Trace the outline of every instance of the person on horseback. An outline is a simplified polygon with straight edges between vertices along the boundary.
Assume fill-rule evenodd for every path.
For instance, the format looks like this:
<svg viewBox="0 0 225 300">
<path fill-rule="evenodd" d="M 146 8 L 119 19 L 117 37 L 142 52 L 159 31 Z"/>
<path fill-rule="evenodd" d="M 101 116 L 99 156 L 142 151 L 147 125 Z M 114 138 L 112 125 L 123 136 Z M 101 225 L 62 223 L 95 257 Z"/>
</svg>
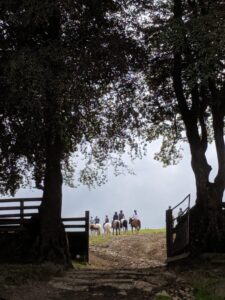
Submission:
<svg viewBox="0 0 225 300">
<path fill-rule="evenodd" d="M 94 224 L 94 220 L 92 216 L 91 216 L 90 220 L 90 224 Z"/>
<path fill-rule="evenodd" d="M 100 220 L 96 215 L 94 222 L 95 220 L 95 224 L 100 224 Z"/>
<path fill-rule="evenodd" d="M 113 218 L 112 223 L 113 233 L 114 235 L 114 231 L 116 231 L 116 235 L 119 234 L 120 234 L 120 224 L 119 217 L 117 212 L 115 212 Z"/>
<path fill-rule="evenodd" d="M 105 217 L 105 221 L 104 221 L 103 226 L 103 228 L 105 224 L 108 223 L 109 223 L 109 218 L 107 214 Z"/>
<path fill-rule="evenodd" d="M 121 209 L 118 217 L 118 218 L 121 222 L 122 219 L 125 219 L 125 216 L 122 210 Z"/>
<path fill-rule="evenodd" d="M 134 210 L 134 213 L 132 217 L 132 220 L 139 220 L 139 217 L 137 213 L 137 210 Z"/>
<path fill-rule="evenodd" d="M 105 217 L 105 223 L 109 223 L 109 218 L 107 214 Z"/>
<path fill-rule="evenodd" d="M 117 212 L 115 212 L 113 218 L 113 222 L 115 220 L 119 220 L 119 216 L 118 216 Z"/>
<path fill-rule="evenodd" d="M 134 210 L 134 214 L 133 214 L 132 218 L 129 219 L 129 224 L 131 225 L 132 231 L 133 233 L 133 229 L 134 227 L 137 232 L 141 229 L 141 222 L 137 213 L 137 210 Z"/>
</svg>

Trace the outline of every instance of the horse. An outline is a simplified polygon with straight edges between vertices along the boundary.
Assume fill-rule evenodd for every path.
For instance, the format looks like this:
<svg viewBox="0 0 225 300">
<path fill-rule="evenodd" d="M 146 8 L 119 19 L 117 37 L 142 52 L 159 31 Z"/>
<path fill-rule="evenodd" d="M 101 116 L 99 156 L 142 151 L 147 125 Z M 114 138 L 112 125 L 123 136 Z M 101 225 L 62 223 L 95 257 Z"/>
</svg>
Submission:
<svg viewBox="0 0 225 300">
<path fill-rule="evenodd" d="M 110 222 L 108 222 L 103 225 L 104 230 L 104 234 L 107 235 L 111 235 L 111 230 L 112 226 Z"/>
<path fill-rule="evenodd" d="M 90 228 L 91 234 L 95 233 L 96 231 L 97 235 L 99 235 L 101 234 L 101 224 L 90 224 Z"/>
<path fill-rule="evenodd" d="M 121 219 L 120 224 L 120 228 L 121 226 L 122 230 L 126 232 L 128 229 L 128 221 L 125 219 Z"/>
<path fill-rule="evenodd" d="M 117 236 L 119 232 L 120 235 L 120 221 L 118 220 L 113 220 L 112 222 L 113 234 L 114 236 L 114 232 L 116 229 L 116 234 Z"/>
<path fill-rule="evenodd" d="M 131 224 L 132 231 L 133 233 L 133 229 L 134 227 L 137 232 L 141 229 L 141 221 L 138 219 L 134 219 L 130 218 L 129 221 L 130 226 Z"/>
</svg>

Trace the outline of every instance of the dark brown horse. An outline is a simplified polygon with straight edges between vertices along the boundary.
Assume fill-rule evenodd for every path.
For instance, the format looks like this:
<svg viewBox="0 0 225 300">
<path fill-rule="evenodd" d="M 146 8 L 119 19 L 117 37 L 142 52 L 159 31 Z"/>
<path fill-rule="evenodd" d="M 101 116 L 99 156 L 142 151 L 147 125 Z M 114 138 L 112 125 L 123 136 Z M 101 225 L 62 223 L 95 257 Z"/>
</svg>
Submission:
<svg viewBox="0 0 225 300">
<path fill-rule="evenodd" d="M 131 224 L 132 231 L 133 233 L 133 229 L 134 227 L 137 232 L 141 229 L 141 221 L 138 219 L 134 219 L 130 218 L 129 221 L 130 226 Z"/>
<path fill-rule="evenodd" d="M 127 232 L 128 228 L 128 221 L 125 219 L 121 219 L 120 224 L 121 229 L 126 232 Z"/>
</svg>

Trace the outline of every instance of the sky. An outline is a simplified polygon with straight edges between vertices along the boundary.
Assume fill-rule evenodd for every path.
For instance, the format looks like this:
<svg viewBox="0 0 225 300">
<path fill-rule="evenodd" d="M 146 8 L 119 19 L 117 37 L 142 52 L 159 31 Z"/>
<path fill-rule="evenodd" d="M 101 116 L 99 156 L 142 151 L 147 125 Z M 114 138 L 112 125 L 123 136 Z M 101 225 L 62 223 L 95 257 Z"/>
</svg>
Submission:
<svg viewBox="0 0 225 300">
<path fill-rule="evenodd" d="M 94 217 L 98 216 L 102 224 L 107 213 L 111 220 L 115 211 L 123 210 L 127 219 L 133 215 L 134 208 L 137 210 L 142 224 L 142 228 L 165 228 L 165 211 L 169 205 L 173 207 L 182 200 L 189 194 L 191 194 L 191 207 L 195 202 L 195 195 L 196 193 L 194 176 L 191 167 L 191 159 L 188 145 L 184 146 L 183 160 L 177 165 L 164 168 L 161 163 L 153 159 L 154 153 L 159 151 L 160 144 L 159 141 L 150 144 L 147 155 L 142 160 L 138 159 L 133 162 L 127 157 L 125 157 L 126 162 L 132 167 L 136 175 L 121 175 L 116 177 L 109 170 L 108 181 L 105 185 L 91 189 L 85 186 L 80 186 L 76 188 L 63 187 L 63 204 L 62 217 L 80 217 L 84 216 L 86 210 L 90 210 L 90 215 Z M 35 190 L 20 190 L 15 197 L 33 197 L 42 196 L 42 192 Z M 214 169 L 215 167 L 215 154 L 213 146 L 209 146 L 207 156 Z"/>
</svg>

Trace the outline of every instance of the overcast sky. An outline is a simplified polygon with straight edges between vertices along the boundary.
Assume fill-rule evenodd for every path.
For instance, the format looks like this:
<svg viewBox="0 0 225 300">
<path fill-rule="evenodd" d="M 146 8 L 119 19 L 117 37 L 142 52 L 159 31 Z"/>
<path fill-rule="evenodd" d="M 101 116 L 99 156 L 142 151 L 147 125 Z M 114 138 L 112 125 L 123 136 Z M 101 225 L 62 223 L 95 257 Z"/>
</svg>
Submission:
<svg viewBox="0 0 225 300">
<path fill-rule="evenodd" d="M 111 219 L 115 211 L 123 210 L 127 219 L 132 216 L 134 208 L 137 210 L 142 222 L 142 228 L 160 228 L 165 227 L 165 211 L 169 205 L 174 206 L 184 198 L 187 194 L 191 193 L 191 204 L 193 205 L 195 201 L 195 183 L 193 174 L 190 163 L 190 157 L 188 145 L 185 146 L 184 157 L 182 161 L 177 165 L 163 168 L 161 163 L 153 159 L 154 153 L 159 150 L 160 145 L 159 142 L 155 142 L 150 145 L 148 155 L 141 160 L 137 160 L 133 163 L 129 162 L 136 174 L 137 175 L 121 175 L 116 178 L 113 174 L 109 174 L 109 181 L 104 185 L 90 190 L 84 186 L 80 186 L 76 188 L 63 187 L 63 211 L 62 215 L 65 217 L 76 217 L 84 215 L 85 210 L 89 210 L 92 217 L 99 216 L 102 224 L 106 213 Z M 33 197 L 42 195 L 40 191 L 32 190 L 33 191 L 21 190 L 15 195 L 19 197 Z M 215 155 L 214 148 L 210 146 L 208 152 L 208 157 L 210 162 L 215 166 Z M 130 160 L 127 157 L 127 162 Z"/>
</svg>

